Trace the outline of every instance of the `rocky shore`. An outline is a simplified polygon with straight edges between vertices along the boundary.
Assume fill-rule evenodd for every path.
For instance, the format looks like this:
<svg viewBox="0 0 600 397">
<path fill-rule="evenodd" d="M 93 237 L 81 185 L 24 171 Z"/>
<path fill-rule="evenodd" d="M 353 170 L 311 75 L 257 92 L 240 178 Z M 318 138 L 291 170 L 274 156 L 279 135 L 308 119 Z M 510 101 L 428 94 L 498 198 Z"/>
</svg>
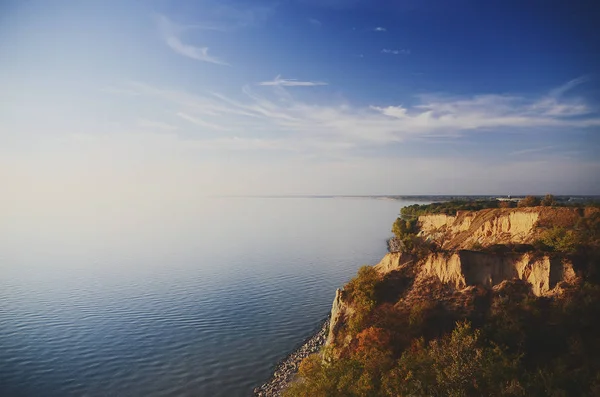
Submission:
<svg viewBox="0 0 600 397">
<path fill-rule="evenodd" d="M 324 321 L 318 332 L 308 339 L 297 349 L 278 364 L 272 377 L 269 381 L 254 389 L 253 394 L 256 397 L 279 397 L 294 377 L 302 360 L 312 354 L 318 352 L 321 347 L 325 344 L 327 338 L 330 320 L 329 315 Z"/>
</svg>

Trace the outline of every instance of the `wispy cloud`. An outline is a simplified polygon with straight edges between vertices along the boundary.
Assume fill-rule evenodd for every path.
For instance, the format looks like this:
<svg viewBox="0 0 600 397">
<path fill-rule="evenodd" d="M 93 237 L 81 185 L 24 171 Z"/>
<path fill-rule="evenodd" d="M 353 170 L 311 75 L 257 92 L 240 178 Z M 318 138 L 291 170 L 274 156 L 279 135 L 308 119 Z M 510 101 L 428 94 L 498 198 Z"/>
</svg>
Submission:
<svg viewBox="0 0 600 397">
<path fill-rule="evenodd" d="M 380 27 L 375 27 L 373 30 L 377 32 L 385 32 L 388 30 L 384 27 L 378 26 Z"/>
<path fill-rule="evenodd" d="M 577 98 L 565 100 L 563 97 L 569 91 L 590 80 L 589 76 L 583 76 L 572 80 L 550 91 L 549 94 L 544 97 L 532 106 L 532 111 L 537 112 L 543 112 L 550 116 L 580 116 L 591 112 L 591 110 L 585 102 L 581 98 Z"/>
<path fill-rule="evenodd" d="M 317 19 L 313 18 L 309 18 L 308 21 L 311 25 L 316 27 L 320 27 L 322 26 L 322 22 Z"/>
<path fill-rule="evenodd" d="M 549 146 L 536 147 L 519 150 L 513 151 L 509 153 L 510 155 L 517 156 L 527 154 L 539 153 L 548 151 L 556 148 L 557 146 L 553 145 L 549 145 Z"/>
<path fill-rule="evenodd" d="M 245 2 L 239 2 L 235 6 L 230 2 L 226 2 L 222 0 L 203 0 L 203 3 L 212 3 L 212 7 L 208 7 L 206 18 L 212 21 L 217 20 L 233 29 L 257 26 L 263 23 L 275 13 L 275 6 L 241 5 Z"/>
<path fill-rule="evenodd" d="M 266 6 L 246 5 L 242 2 L 234 5 L 230 2 L 221 0 L 202 0 L 202 12 L 198 14 L 199 19 L 192 24 L 180 26 L 185 30 L 193 29 L 208 30 L 213 30 L 227 32 L 239 29 L 258 26 L 265 22 L 275 11 L 275 6 Z"/>
<path fill-rule="evenodd" d="M 398 50 L 394 49 L 384 49 L 380 52 L 387 54 L 399 55 L 400 54 L 404 55 L 408 55 L 411 53 L 410 49 L 402 49 Z"/>
<path fill-rule="evenodd" d="M 173 51 L 183 56 L 200 61 L 222 65 L 230 65 L 223 60 L 208 53 L 210 47 L 199 47 L 189 44 L 183 43 L 180 37 L 180 33 L 185 28 L 174 23 L 164 16 L 160 15 L 157 18 L 158 25 L 164 41 Z M 199 26 L 194 26 L 195 28 L 199 28 Z"/>
<path fill-rule="evenodd" d="M 280 75 L 277 75 L 273 80 L 269 81 L 264 81 L 257 84 L 263 86 L 286 86 L 290 87 L 299 86 L 307 87 L 320 86 L 328 85 L 328 83 L 319 81 L 300 81 L 296 79 L 282 79 Z"/>
<path fill-rule="evenodd" d="M 550 92 L 549 96 L 556 98 L 561 96 L 567 92 L 580 85 L 590 81 L 590 76 L 582 76 L 572 80 L 558 87 Z"/>
<path fill-rule="evenodd" d="M 115 94 L 124 95 L 135 96 L 140 94 L 134 90 L 122 88 L 115 87 L 111 86 L 106 86 L 108 87 L 101 88 L 100 91 L 104 93 L 111 94 Z"/>
<path fill-rule="evenodd" d="M 235 99 L 216 93 L 208 95 L 193 95 L 188 93 L 157 88 L 138 83 L 125 87 L 142 95 L 161 99 L 181 108 L 178 116 L 200 126 L 226 130 L 229 138 L 253 138 L 269 136 L 285 136 L 286 145 L 310 150 L 346 150 L 354 148 L 383 145 L 410 140 L 445 138 L 451 139 L 472 133 L 484 133 L 490 131 L 527 131 L 541 128 L 545 130 L 571 128 L 600 127 L 600 114 L 596 108 L 593 112 L 583 99 L 573 100 L 556 99 L 556 103 L 546 104 L 547 94 L 536 98 L 491 94 L 466 97 L 451 97 L 440 95 L 422 95 L 416 98 L 417 104 L 409 107 L 400 105 L 378 106 L 354 106 L 344 102 L 336 104 L 320 105 L 304 102 L 286 93 L 276 91 L 267 97 L 259 95 L 246 86 L 241 99 Z M 265 85 L 283 85 L 280 78 L 276 78 L 277 83 L 269 82 Z"/>
<path fill-rule="evenodd" d="M 227 129 L 219 125 L 205 121 L 197 116 L 192 116 L 186 113 L 182 112 L 177 112 L 176 115 L 181 118 L 189 122 L 198 126 L 203 127 L 214 130 L 224 131 L 228 130 Z"/>
<path fill-rule="evenodd" d="M 137 123 L 139 127 L 145 128 L 153 130 L 168 131 L 174 131 L 178 129 L 178 127 L 171 124 L 160 121 L 144 119 L 139 119 Z"/>
</svg>

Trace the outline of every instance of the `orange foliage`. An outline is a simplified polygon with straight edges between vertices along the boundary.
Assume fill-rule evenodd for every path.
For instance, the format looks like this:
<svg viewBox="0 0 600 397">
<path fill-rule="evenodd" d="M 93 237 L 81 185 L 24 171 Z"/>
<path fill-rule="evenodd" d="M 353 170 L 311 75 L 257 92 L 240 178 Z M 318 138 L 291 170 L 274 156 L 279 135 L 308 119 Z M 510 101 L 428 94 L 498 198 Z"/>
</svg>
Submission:
<svg viewBox="0 0 600 397">
<path fill-rule="evenodd" d="M 356 354 L 362 355 L 363 354 L 367 354 L 373 350 L 381 351 L 385 351 L 389 350 L 390 340 L 390 335 L 388 331 L 380 328 L 370 327 L 364 330 L 357 335 L 357 342 Z"/>
</svg>

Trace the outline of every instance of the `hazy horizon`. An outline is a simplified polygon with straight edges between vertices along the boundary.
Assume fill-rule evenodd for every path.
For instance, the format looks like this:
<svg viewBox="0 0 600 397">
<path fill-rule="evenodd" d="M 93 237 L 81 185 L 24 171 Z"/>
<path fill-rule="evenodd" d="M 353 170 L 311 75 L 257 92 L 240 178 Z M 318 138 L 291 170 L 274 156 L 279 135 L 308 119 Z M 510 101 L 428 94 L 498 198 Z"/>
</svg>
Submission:
<svg viewBox="0 0 600 397">
<path fill-rule="evenodd" d="M 198 198 L 213 195 L 255 195 L 524 194 L 600 195 L 600 76 L 600 56 L 595 48 L 600 36 L 593 22 L 599 6 L 581 2 L 546 5 L 540 2 L 462 2 L 452 5 L 444 1 L 391 3 L 356 0 L 214 1 L 191 2 L 174 0 L 84 2 L 11 0 L 0 5 L 0 99 L 0 178 L 4 188 L 2 212 L 27 214 L 57 207 L 135 207 L 139 201 L 189 203 Z"/>
<path fill-rule="evenodd" d="M 446 323 L 451 317 L 438 317 L 439 306 L 418 305 L 408 288 L 425 252 L 449 258 L 453 280 L 467 280 L 449 237 L 450 222 L 426 236 L 410 208 L 399 221 L 401 207 L 438 200 L 435 196 L 600 196 L 600 3 L 586 0 L 198 0 L 1 0 L 0 15 L 0 395 L 46 396 L 116 395 L 179 396 L 183 395 L 244 396 L 274 373 L 273 367 L 322 324 L 336 293 L 364 264 L 376 264 L 388 251 L 408 253 L 382 265 L 394 276 L 367 276 L 334 300 L 358 305 L 336 317 L 374 318 L 378 296 L 410 318 L 390 321 L 417 330 L 432 322 Z M 509 273 L 537 283 L 555 267 L 566 278 L 576 273 L 554 257 L 538 259 L 538 251 L 588 252 L 578 241 L 596 241 L 597 211 L 552 208 L 513 215 L 504 210 L 486 211 L 482 217 L 458 217 L 462 249 L 498 252 L 507 258 L 529 249 L 513 268 L 498 265 L 504 281 Z M 387 337 L 376 328 L 358 337 L 358 346 L 377 345 Z M 503 237 L 481 245 L 478 237 L 464 239 L 465 225 L 479 234 L 497 233 Z M 472 304 L 460 297 L 460 311 L 479 306 L 480 288 Z M 450 203 L 430 212 L 447 212 L 466 207 Z M 504 382 L 500 390 L 519 390 L 519 383 Z M 559 214 L 557 227 L 546 221 L 546 214 Z M 563 228 L 566 219 L 578 218 L 573 230 Z M 406 296 L 407 310 L 393 303 Z M 370 388 L 360 377 L 361 393 Z M 491 286 L 492 275 L 481 283 Z"/>
</svg>

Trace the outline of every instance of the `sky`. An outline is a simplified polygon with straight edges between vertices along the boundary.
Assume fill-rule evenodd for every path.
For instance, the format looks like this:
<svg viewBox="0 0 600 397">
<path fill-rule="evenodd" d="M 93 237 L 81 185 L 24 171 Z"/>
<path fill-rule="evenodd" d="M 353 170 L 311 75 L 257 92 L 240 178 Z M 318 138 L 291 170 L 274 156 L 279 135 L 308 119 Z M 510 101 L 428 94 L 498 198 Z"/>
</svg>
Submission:
<svg viewBox="0 0 600 397">
<path fill-rule="evenodd" d="M 0 177 L 4 190 L 0 198 L 4 210 L 34 213 L 49 203 L 70 208 L 86 203 L 86 210 L 146 202 L 191 203 L 199 197 L 219 195 L 532 194 L 600 194 L 600 27 L 600 4 L 591 1 L 347 0 L 56 1 L 52 0 L 5 0 L 0 2 Z"/>
</svg>

